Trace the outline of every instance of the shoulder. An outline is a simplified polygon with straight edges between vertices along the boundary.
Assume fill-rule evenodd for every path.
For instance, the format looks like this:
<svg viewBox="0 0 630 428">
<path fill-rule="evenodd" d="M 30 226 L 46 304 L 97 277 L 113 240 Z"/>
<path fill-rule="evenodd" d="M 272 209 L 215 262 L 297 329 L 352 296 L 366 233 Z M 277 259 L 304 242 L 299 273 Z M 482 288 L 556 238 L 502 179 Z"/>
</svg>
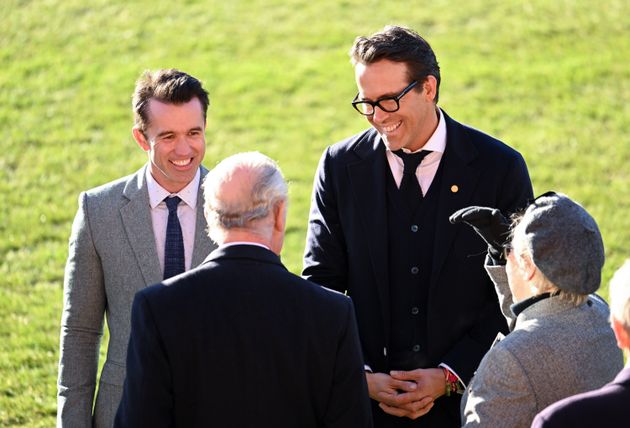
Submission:
<svg viewBox="0 0 630 428">
<path fill-rule="evenodd" d="M 507 372 L 511 372 L 515 369 L 521 369 L 521 364 L 518 357 L 519 355 L 519 348 L 523 348 L 523 340 L 513 333 L 517 331 L 513 331 L 498 342 L 488 351 L 480 364 L 480 367 L 484 366 L 492 372 L 498 371 L 503 373 Z"/>
<path fill-rule="evenodd" d="M 278 272 L 273 281 L 284 282 L 283 286 L 276 286 L 271 284 L 275 292 L 280 294 L 282 299 L 287 298 L 303 309 L 306 312 L 317 318 L 323 317 L 340 323 L 347 318 L 353 310 L 352 301 L 348 296 L 333 290 L 307 280 L 286 270 L 282 270 L 282 272 Z"/>
<path fill-rule="evenodd" d="M 543 427 L 586 426 L 590 423 L 595 421 L 602 422 L 609 421 L 615 417 L 615 413 L 621 414 L 626 405 L 628 399 L 630 399 L 630 394 L 627 390 L 624 396 L 619 395 L 615 387 L 609 384 L 600 389 L 575 395 L 565 398 L 550 405 L 540 412 L 534 420 L 533 427 Z M 616 399 L 621 397 L 623 401 Z"/>
<path fill-rule="evenodd" d="M 90 189 L 82 193 L 86 199 L 91 201 L 104 200 L 114 198 L 119 198 L 123 193 L 123 192 L 128 185 L 133 184 L 140 187 L 143 182 L 142 175 L 144 172 L 144 167 L 134 173 L 117 179 Z"/>
<path fill-rule="evenodd" d="M 607 324 L 609 318 L 610 312 L 608 304 L 604 299 L 595 293 L 594 293 L 589 295 L 588 299 L 587 299 L 585 308 L 592 308 L 592 311 L 596 313 L 598 317 L 605 319 Z"/>
<path fill-rule="evenodd" d="M 495 158 L 503 158 L 507 160 L 512 159 L 519 159 L 523 157 L 519 152 L 497 138 L 469 125 L 459 122 L 453 119 L 444 112 L 444 116 L 447 124 L 447 138 L 452 138 L 458 141 L 467 141 L 473 145 L 482 156 L 486 156 L 491 155 Z"/>
<path fill-rule="evenodd" d="M 374 151 L 376 146 L 378 143 L 378 134 L 374 128 L 368 128 L 368 129 L 342 140 L 328 147 L 325 152 L 325 156 L 335 159 L 345 160 L 348 159 L 355 159 L 363 153 Z"/>
<path fill-rule="evenodd" d="M 343 308 L 347 308 L 352 304 L 350 298 L 342 293 L 325 287 L 305 279 L 288 271 L 284 271 L 286 279 L 290 283 L 291 289 L 298 293 L 303 295 L 306 299 L 311 301 L 315 304 L 332 309 L 335 308 L 339 309 Z"/>
</svg>

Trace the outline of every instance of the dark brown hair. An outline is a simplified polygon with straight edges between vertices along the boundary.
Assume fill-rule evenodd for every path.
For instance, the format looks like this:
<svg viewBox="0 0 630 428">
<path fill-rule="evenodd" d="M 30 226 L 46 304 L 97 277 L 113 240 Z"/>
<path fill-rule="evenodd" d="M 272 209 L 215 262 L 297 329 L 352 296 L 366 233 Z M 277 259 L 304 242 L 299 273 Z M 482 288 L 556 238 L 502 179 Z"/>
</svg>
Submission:
<svg viewBox="0 0 630 428">
<path fill-rule="evenodd" d="M 439 97 L 440 75 L 440 69 L 435 54 L 428 42 L 413 30 L 398 26 L 386 26 L 383 30 L 368 37 L 361 36 L 357 37 L 350 51 L 352 65 L 359 63 L 367 65 L 382 60 L 406 63 L 410 81 L 424 82 L 429 74 L 437 79 L 436 92 L 434 102 L 437 103 Z"/>
<path fill-rule="evenodd" d="M 174 69 L 163 69 L 155 71 L 145 71 L 137 81 L 132 100 L 132 104 L 134 115 L 134 125 L 144 133 L 149 125 L 148 107 L 150 98 L 166 103 L 177 104 L 187 103 L 195 97 L 201 102 L 205 123 L 209 101 L 208 94 L 199 80 L 181 71 Z"/>
</svg>

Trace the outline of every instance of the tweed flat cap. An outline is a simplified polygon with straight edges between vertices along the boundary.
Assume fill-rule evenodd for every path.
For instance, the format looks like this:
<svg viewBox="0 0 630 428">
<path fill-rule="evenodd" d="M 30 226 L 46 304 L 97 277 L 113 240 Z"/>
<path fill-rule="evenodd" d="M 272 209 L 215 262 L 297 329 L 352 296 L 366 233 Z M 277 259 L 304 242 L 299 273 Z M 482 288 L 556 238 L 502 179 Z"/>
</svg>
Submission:
<svg viewBox="0 0 630 428">
<path fill-rule="evenodd" d="M 602 237 L 595 220 L 584 208 L 565 195 L 551 193 L 538 198 L 527 209 L 518 227 L 523 227 L 527 243 L 532 255 L 533 262 L 552 283 L 562 290 L 584 295 L 594 292 L 600 287 L 601 273 L 605 258 Z"/>
</svg>

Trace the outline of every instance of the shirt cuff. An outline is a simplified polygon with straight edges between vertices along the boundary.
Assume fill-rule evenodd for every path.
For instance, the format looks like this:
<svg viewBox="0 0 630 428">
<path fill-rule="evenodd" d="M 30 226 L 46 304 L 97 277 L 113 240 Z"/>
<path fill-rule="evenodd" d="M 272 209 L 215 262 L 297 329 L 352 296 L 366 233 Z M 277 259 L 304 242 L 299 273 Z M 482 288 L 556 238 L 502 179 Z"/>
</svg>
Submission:
<svg viewBox="0 0 630 428">
<path fill-rule="evenodd" d="M 442 363 L 438 366 L 445 368 L 455 375 L 457 378 L 459 383 L 462 385 L 463 389 L 466 389 L 466 384 L 462 381 L 460 376 L 458 375 L 456 371 L 455 371 L 445 363 Z"/>
</svg>

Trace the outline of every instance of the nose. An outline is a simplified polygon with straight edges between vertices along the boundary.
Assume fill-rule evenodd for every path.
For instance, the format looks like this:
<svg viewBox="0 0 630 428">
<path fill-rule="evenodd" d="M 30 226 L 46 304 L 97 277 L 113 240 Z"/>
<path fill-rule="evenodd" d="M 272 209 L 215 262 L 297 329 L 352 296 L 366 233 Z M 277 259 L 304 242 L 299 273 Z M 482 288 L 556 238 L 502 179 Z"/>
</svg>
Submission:
<svg viewBox="0 0 630 428">
<path fill-rule="evenodd" d="M 378 105 L 374 107 L 374 112 L 371 118 L 372 120 L 373 121 L 379 123 L 383 122 L 384 118 L 385 120 L 389 114 L 381 109 Z"/>
<path fill-rule="evenodd" d="M 179 156 L 186 156 L 190 154 L 191 150 L 191 146 L 186 136 L 179 136 L 176 140 L 174 150 L 175 154 Z"/>
</svg>

